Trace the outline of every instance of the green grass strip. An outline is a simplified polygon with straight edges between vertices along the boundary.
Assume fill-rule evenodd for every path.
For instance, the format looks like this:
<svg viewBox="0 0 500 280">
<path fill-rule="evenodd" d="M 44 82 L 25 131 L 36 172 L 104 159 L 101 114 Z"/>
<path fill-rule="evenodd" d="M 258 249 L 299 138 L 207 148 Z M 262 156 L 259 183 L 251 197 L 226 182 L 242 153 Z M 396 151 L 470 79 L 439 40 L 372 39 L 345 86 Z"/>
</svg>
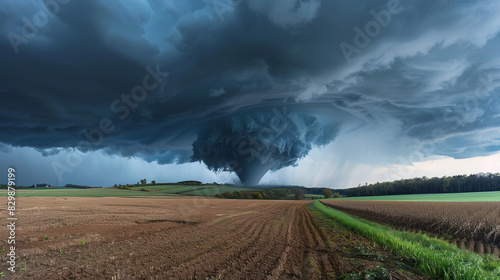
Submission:
<svg viewBox="0 0 500 280">
<path fill-rule="evenodd" d="M 480 255 L 460 249 L 457 247 L 442 240 L 436 239 L 423 234 L 416 234 L 394 230 L 388 227 L 350 216 L 340 211 L 331 208 L 324 205 L 318 201 L 314 201 L 314 207 L 318 210 L 355 232 L 386 247 L 398 255 L 414 260 L 417 264 L 417 268 L 423 274 L 432 277 L 442 279 L 471 280 L 487 280 L 500 279 L 500 260 L 490 255 Z"/>
</svg>

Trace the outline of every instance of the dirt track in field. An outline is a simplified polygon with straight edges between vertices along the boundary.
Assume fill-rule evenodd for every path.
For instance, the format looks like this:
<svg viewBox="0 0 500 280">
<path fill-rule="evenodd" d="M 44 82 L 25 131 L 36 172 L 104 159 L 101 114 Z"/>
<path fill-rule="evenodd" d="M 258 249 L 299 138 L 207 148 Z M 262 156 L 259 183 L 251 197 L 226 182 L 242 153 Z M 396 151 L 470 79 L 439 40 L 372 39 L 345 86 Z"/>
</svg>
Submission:
<svg viewBox="0 0 500 280">
<path fill-rule="evenodd" d="M 393 279 L 423 279 L 416 276 L 408 278 L 396 271 L 395 263 L 401 261 L 363 238 L 345 230 L 327 230 L 319 226 L 313 215 L 307 210 L 305 201 L 279 201 L 227 200 L 200 198 L 176 199 L 154 198 L 31 198 L 19 197 L 17 203 L 16 251 L 18 272 L 14 275 L 7 273 L 8 279 L 208 279 L 283 279 L 336 279 L 344 274 L 373 267 L 380 263 L 392 270 Z M 384 260 L 378 261 L 368 256 L 359 256 L 351 252 L 352 246 L 363 244 L 378 254 L 384 256 Z M 7 232 L 2 226 L 1 234 L 2 240 L 6 240 Z M 7 265 L 3 261 L 0 268 L 5 274 Z M 2 241 L 1 245 L 6 249 L 6 243 Z M 7 252 L 2 252 L 3 260 Z M 2 209 L 3 216 L 8 214 Z"/>
</svg>

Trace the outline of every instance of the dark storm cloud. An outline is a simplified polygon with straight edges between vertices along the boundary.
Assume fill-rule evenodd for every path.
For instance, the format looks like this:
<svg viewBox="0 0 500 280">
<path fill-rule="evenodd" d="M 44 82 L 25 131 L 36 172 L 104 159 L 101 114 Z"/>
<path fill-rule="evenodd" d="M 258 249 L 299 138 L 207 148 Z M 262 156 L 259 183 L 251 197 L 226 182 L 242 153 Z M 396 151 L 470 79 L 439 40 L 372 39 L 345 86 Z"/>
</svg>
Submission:
<svg viewBox="0 0 500 280">
<path fill-rule="evenodd" d="M 11 146 L 33 147 L 50 156 L 63 148 L 82 148 L 79 142 L 89 140 L 84 131 L 95 139 L 102 119 L 108 117 L 115 129 L 93 143 L 90 149 L 101 149 L 106 153 L 128 157 L 135 156 L 165 164 L 190 161 L 192 145 L 201 127 L 242 114 L 264 114 L 286 106 L 297 113 L 313 115 L 324 127 L 334 126 L 347 130 L 394 124 L 401 132 L 401 139 L 416 139 L 424 143 L 435 143 L 433 153 L 459 157 L 470 157 L 495 152 L 498 146 L 500 63 L 496 56 L 500 41 L 497 35 L 500 29 L 499 4 L 459 4 L 452 1 L 318 1 L 274 1 L 252 0 L 222 11 L 217 9 L 213 1 L 122 1 L 110 3 L 103 1 L 56 1 L 59 10 L 34 32 L 25 21 L 34 26 L 33 15 L 47 10 L 42 1 L 11 1 L 0 6 L 0 27 L 3 38 L 0 42 L 0 141 Z M 133 88 L 143 85 L 143 79 L 149 74 L 145 67 L 170 73 L 141 101 L 133 108 L 122 101 L 122 95 L 130 95 Z M 8 37 L 10 33 L 29 39 L 18 45 L 17 55 Z M 357 50 L 346 57 L 340 46 L 343 42 Z M 363 36 L 369 39 L 363 47 L 356 43 Z M 379 30 L 365 28 L 378 20 Z M 117 107 L 128 106 L 129 114 Z M 31 39 L 22 32 L 29 30 Z M 116 99 L 115 110 L 111 108 Z"/>
<path fill-rule="evenodd" d="M 337 134 L 338 130 L 335 126 L 328 126 L 320 123 L 317 118 L 311 115 L 295 114 L 273 110 L 274 112 L 238 115 L 234 115 L 229 118 L 213 122 L 199 131 L 197 139 L 193 144 L 193 160 L 203 161 L 208 168 L 216 172 L 220 170 L 229 171 L 235 171 L 244 185 L 257 185 L 266 172 L 270 170 L 275 171 L 290 166 L 295 166 L 298 160 L 305 157 L 309 153 L 313 146 L 323 146 L 331 142 Z"/>
</svg>

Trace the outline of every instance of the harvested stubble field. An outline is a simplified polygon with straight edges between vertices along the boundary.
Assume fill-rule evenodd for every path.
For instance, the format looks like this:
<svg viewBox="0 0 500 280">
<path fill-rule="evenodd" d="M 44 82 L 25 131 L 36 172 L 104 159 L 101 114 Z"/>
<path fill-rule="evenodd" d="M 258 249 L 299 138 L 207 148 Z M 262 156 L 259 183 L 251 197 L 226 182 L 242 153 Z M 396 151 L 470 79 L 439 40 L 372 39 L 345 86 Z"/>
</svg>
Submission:
<svg viewBox="0 0 500 280">
<path fill-rule="evenodd" d="M 402 229 L 414 232 L 424 232 L 444 239 L 462 248 L 478 253 L 491 254 L 500 257 L 500 202 L 425 202 L 403 201 L 324 200 L 323 204 L 349 214 L 372 221 L 392 226 L 398 229 Z"/>
<path fill-rule="evenodd" d="M 16 235 L 17 273 L 8 275 L 10 279 L 268 279 L 337 279 L 343 274 L 372 268 L 381 264 L 389 270 L 393 279 L 426 279 L 416 275 L 409 277 L 401 272 L 401 266 L 405 260 L 391 254 L 370 241 L 339 226 L 327 230 L 318 224 L 321 220 L 306 209 L 307 202 L 301 201 L 278 201 L 226 200 L 203 198 L 141 198 L 19 197 L 17 203 L 18 226 Z M 360 246 L 371 251 L 369 255 L 356 253 L 352 249 Z M 1 263 L 0 269 L 6 272 L 6 263 Z M 7 231 L 2 226 L 1 235 L 6 237 Z"/>
</svg>

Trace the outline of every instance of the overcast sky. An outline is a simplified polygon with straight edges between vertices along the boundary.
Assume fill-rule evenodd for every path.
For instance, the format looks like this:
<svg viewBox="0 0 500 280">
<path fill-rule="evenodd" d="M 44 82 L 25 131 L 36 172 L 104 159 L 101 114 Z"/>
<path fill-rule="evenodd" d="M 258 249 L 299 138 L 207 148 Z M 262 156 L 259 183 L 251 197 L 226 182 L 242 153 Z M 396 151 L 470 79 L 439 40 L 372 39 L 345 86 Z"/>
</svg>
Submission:
<svg viewBox="0 0 500 280">
<path fill-rule="evenodd" d="M 0 7 L 0 168 L 16 167 L 18 184 L 25 185 L 40 183 L 63 185 L 68 183 L 107 186 L 117 183 L 134 183 L 144 178 L 160 181 L 200 180 L 206 182 L 235 182 L 235 173 L 210 171 L 204 163 L 193 159 L 193 143 L 197 140 L 215 139 L 213 126 L 225 120 L 231 120 L 232 130 L 262 128 L 267 116 L 281 112 L 290 112 L 297 135 L 280 134 L 271 148 L 287 155 L 286 164 L 274 165 L 260 183 L 340 187 L 352 187 L 359 184 L 420 176 L 438 176 L 484 172 L 500 172 L 500 35 L 500 1 L 401 1 L 239 0 L 135 0 L 109 1 L 79 0 L 27 1 L 5 0 Z M 235 128 L 235 123 L 245 123 Z"/>
</svg>

